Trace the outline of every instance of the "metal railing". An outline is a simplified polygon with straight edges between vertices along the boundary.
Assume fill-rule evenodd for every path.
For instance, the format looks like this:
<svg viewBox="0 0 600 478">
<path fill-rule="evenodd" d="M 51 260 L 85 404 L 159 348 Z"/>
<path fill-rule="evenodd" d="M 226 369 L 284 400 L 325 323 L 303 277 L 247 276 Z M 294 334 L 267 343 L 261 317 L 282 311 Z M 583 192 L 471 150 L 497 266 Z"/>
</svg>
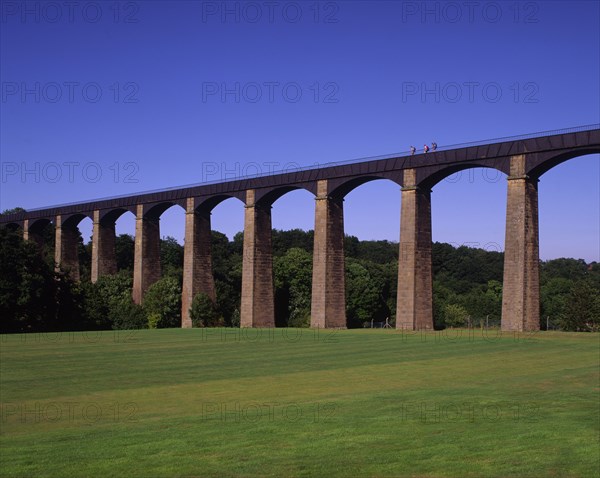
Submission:
<svg viewBox="0 0 600 478">
<path fill-rule="evenodd" d="M 268 173 L 258 173 L 235 177 L 234 179 L 222 180 L 216 180 L 171 187 L 149 190 L 123 195 L 105 197 L 89 200 L 73 202 L 26 210 L 32 212 L 87 203 L 118 199 L 156 193 L 222 183 L 227 183 L 242 180 L 253 179 L 295 172 L 302 172 L 330 167 L 341 166 L 371 161 L 381 160 L 411 156 L 410 150 L 382 155 L 363 157 L 337 162 L 329 162 L 320 164 L 282 170 L 274 170 Z M 508 136 L 471 142 L 461 143 L 436 147 L 436 151 L 444 151 L 469 147 L 487 145 L 504 142 L 546 137 L 549 136 L 600 129 L 600 123 L 560 129 L 544 131 L 513 136 Z"/>
</svg>

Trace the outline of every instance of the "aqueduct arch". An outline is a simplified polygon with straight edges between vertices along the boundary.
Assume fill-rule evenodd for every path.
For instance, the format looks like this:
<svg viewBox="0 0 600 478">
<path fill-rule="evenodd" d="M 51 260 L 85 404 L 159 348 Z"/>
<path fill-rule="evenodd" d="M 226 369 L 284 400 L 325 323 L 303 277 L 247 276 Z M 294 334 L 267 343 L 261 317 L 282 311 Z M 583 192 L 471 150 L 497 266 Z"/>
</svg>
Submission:
<svg viewBox="0 0 600 478">
<path fill-rule="evenodd" d="M 174 206 L 179 206 L 185 209 L 184 201 L 180 200 L 162 201 L 153 203 L 137 205 L 136 212 L 136 223 L 133 288 L 132 295 L 135 303 L 141 304 L 145 293 L 151 285 L 160 279 L 161 275 L 160 252 L 160 217 L 166 210 Z"/>
<path fill-rule="evenodd" d="M 571 157 L 600 152 L 600 129 L 598 124 L 504 139 L 500 142 L 476 143 L 441 149 L 426 154 L 393 156 L 363 161 L 200 185 L 55 207 L 0 216 L 0 224 L 22 223 L 25 237 L 32 239 L 36 231 L 29 226 L 41 221 L 54 222 L 56 231 L 56 254 L 63 266 L 71 261 L 72 248 L 70 232 L 74 223 L 86 216 L 93 219 L 96 241 L 96 275 L 102 275 L 101 269 L 110 270 L 110 265 L 101 266 L 102 250 L 111 251 L 109 232 L 102 234 L 100 228 L 110 226 L 110 210 L 130 210 L 136 214 L 136 258 L 133 296 L 139 304 L 148 285 L 160 276 L 158 218 L 168 208 L 177 203 L 186 210 L 186 238 L 193 237 L 186 249 L 187 256 L 193 256 L 194 243 L 202 244 L 201 236 L 196 227 L 197 215 L 207 212 L 197 206 L 206 201 L 207 209 L 223 197 L 236 197 L 246 204 L 245 218 L 243 290 L 247 291 L 242 305 L 244 326 L 272 326 L 271 315 L 259 311 L 266 302 L 272 302 L 267 289 L 258 283 L 271 267 L 270 256 L 270 206 L 276 198 L 295 188 L 304 188 L 316 195 L 315 218 L 315 254 L 319 254 L 320 272 L 313 271 L 313 288 L 322 280 L 319 292 L 325 291 L 319 299 L 313 297 L 312 325 L 316 327 L 344 327 L 343 307 L 327 282 L 332 277 L 343 277 L 343 256 L 336 245 L 343 241 L 343 197 L 346 191 L 371 178 L 390 178 L 402 186 L 402 210 L 400 248 L 401 270 L 407 271 L 405 277 L 399 277 L 398 303 L 403 304 L 397 320 L 397 328 L 423 329 L 432 328 L 431 299 L 431 187 L 445 177 L 465 167 L 491 167 L 508 174 L 504 286 L 502 324 L 503 330 L 527 330 L 539 328 L 538 211 L 537 179 L 546 171 Z M 188 271 L 192 283 L 196 274 L 192 259 Z"/>
<path fill-rule="evenodd" d="M 183 281 L 182 290 L 182 328 L 192 328 L 192 320 L 190 316 L 190 310 L 193 299 L 198 293 L 204 293 L 216 303 L 217 298 L 213 272 L 211 243 L 212 239 L 211 230 L 211 215 L 214 208 L 227 199 L 236 198 L 243 201 L 239 195 L 219 195 L 202 198 L 187 198 L 185 205 L 185 228 L 184 251 Z"/>
<path fill-rule="evenodd" d="M 272 240 L 272 223 L 271 210 L 273 203 L 286 194 L 296 189 L 306 189 L 311 193 L 311 185 L 301 184 L 296 185 L 261 189 L 250 189 L 246 191 L 245 204 L 243 258 L 242 285 L 240 320 L 240 327 L 251 327 L 255 326 L 270 327 L 275 327 L 275 311 L 273 273 Z"/>
</svg>

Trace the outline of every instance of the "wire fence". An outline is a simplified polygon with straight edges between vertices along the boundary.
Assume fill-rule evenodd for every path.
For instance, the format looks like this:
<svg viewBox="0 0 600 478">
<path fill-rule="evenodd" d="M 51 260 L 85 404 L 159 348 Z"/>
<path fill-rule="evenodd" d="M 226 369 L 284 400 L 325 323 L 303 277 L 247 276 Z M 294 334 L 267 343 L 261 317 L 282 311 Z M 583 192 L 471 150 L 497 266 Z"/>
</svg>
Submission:
<svg viewBox="0 0 600 478">
<path fill-rule="evenodd" d="M 465 319 L 464 323 L 456 328 L 462 329 L 501 330 L 501 319 L 498 317 L 490 317 L 489 315 L 485 317 L 478 317 L 474 318 L 469 316 Z M 563 330 L 562 325 L 560 321 L 547 316 L 540 319 L 540 330 L 555 331 Z M 375 321 L 377 320 L 365 321 L 362 323 L 363 328 L 386 328 L 395 329 L 395 318 L 389 318 L 384 321 Z M 451 329 L 452 327 L 446 324 L 445 328 Z"/>
</svg>

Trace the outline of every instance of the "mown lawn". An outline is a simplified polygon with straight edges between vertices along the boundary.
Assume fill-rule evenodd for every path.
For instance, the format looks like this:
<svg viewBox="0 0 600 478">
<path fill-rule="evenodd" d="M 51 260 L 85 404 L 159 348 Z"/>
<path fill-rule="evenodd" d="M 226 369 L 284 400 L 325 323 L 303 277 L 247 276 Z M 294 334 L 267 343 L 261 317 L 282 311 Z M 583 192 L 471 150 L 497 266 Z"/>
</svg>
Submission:
<svg viewBox="0 0 600 478">
<path fill-rule="evenodd" d="M 591 477 L 600 475 L 600 335 L 545 332 L 515 335 L 467 331 L 404 333 L 388 330 L 321 331 L 294 329 L 255 330 L 177 329 L 171 330 L 16 335 L 0 337 L 0 471 L 2 476 L 56 476 L 146 477 L 179 476 L 218 477 L 250 476 L 381 477 Z"/>
</svg>

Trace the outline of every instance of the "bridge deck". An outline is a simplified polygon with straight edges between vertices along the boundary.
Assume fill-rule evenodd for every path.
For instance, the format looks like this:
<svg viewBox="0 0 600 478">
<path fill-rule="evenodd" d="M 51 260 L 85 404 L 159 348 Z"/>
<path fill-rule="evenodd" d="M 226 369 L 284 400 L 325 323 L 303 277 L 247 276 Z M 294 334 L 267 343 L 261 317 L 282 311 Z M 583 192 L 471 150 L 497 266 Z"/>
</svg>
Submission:
<svg viewBox="0 0 600 478">
<path fill-rule="evenodd" d="M 26 219 L 52 218 L 58 215 L 91 214 L 94 210 L 131 209 L 140 204 L 172 203 L 184 205 L 185 200 L 190 197 L 207 198 L 223 196 L 243 198 L 245 191 L 250 189 L 267 190 L 305 188 L 316 194 L 314 183 L 322 179 L 336 180 L 341 183 L 352 178 L 385 177 L 402 184 L 402 171 L 409 169 L 418 169 L 417 177 L 423 180 L 441 171 L 458 170 L 468 167 L 492 167 L 509 174 L 509 157 L 524 154 L 533 157 L 530 170 L 553 155 L 557 155 L 576 148 L 592 147 L 591 153 L 597 152 L 600 145 L 600 124 L 565 129 L 498 139 L 441 147 L 434 151 L 412 155 L 408 152 L 360 159 L 286 171 L 277 171 L 270 174 L 241 177 L 226 181 L 217 181 L 156 190 L 34 209 L 21 213 L 0 216 L 0 224 L 18 223 Z M 535 155 L 541 155 L 536 160 Z"/>
</svg>

